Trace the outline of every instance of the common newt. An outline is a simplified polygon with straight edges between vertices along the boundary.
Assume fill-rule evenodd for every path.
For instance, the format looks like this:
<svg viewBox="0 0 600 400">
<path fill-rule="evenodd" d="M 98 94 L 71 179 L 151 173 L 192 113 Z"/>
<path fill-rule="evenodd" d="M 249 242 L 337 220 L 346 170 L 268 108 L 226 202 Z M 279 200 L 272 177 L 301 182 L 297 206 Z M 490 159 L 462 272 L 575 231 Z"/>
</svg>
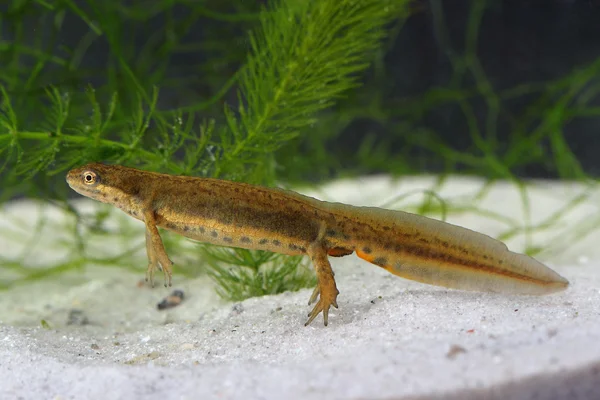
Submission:
<svg viewBox="0 0 600 400">
<path fill-rule="evenodd" d="M 145 279 L 153 284 L 155 270 L 162 269 L 166 286 L 171 284 L 172 266 L 157 228 L 160 227 L 195 240 L 219 245 L 264 250 L 291 255 L 308 255 L 312 261 L 319 281 L 309 300 L 309 305 L 317 301 L 305 325 L 310 324 L 321 312 L 326 326 L 330 307 L 337 307 L 338 291 L 328 256 L 339 257 L 355 253 L 361 258 L 401 277 L 429 284 L 459 289 L 524 294 L 546 294 L 565 289 L 570 282 L 532 257 L 510 251 L 505 244 L 486 235 L 452 224 L 405 212 L 371 207 L 361 207 L 322 201 L 290 191 L 216 179 L 161 174 L 115 165 L 93 163 L 69 171 L 66 181 L 76 192 L 96 200 L 114 205 L 133 217 L 145 223 L 146 248 L 149 262 Z"/>
</svg>

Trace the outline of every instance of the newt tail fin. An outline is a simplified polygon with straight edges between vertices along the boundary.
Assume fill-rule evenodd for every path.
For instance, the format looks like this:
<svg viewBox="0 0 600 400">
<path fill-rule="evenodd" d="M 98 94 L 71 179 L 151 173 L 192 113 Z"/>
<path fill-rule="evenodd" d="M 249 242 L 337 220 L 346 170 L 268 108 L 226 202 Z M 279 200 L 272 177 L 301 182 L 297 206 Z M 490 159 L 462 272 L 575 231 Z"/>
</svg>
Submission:
<svg viewBox="0 0 600 400">
<path fill-rule="evenodd" d="M 563 290 L 568 287 L 569 282 L 557 273 L 543 264 L 528 256 L 512 252 L 506 249 L 504 254 L 484 259 L 461 259 L 450 256 L 446 257 L 424 257 L 406 253 L 399 255 L 392 255 L 388 254 L 375 257 L 371 254 L 357 251 L 357 256 L 385 269 L 391 273 L 404 278 L 428 284 L 463 290 L 498 292 L 504 293 L 538 295 L 547 294 Z"/>
</svg>

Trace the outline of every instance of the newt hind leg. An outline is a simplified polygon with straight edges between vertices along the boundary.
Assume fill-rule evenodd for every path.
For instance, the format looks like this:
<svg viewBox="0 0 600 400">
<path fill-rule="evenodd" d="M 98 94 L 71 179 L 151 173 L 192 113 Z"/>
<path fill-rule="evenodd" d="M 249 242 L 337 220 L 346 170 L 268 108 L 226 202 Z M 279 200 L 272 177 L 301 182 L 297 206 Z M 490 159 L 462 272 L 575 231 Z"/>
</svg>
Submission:
<svg viewBox="0 0 600 400">
<path fill-rule="evenodd" d="M 335 282 L 334 273 L 328 260 L 328 251 L 319 243 L 315 243 L 310 245 L 307 252 L 313 263 L 317 275 L 318 283 L 309 300 L 309 305 L 317 301 L 316 305 L 308 315 L 308 319 L 304 326 L 309 325 L 316 317 L 318 314 L 323 313 L 324 325 L 328 326 L 328 313 L 331 306 L 338 308 L 336 299 L 339 293 Z"/>
</svg>

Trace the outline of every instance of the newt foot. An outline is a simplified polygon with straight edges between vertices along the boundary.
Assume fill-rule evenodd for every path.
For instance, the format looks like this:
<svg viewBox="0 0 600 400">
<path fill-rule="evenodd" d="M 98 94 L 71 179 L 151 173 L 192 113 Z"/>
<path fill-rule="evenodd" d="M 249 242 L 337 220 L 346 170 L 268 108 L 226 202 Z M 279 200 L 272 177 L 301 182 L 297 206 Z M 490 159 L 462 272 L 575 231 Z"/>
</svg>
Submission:
<svg viewBox="0 0 600 400">
<path fill-rule="evenodd" d="M 171 283 L 172 277 L 172 270 L 171 266 L 163 268 L 162 268 L 164 276 L 164 286 L 167 287 L 171 287 L 172 285 L 172 281 Z"/>
<path fill-rule="evenodd" d="M 154 278 L 155 270 L 158 269 L 162 271 L 164 275 L 164 287 L 168 287 L 172 286 L 172 270 L 171 266 L 163 267 L 157 263 L 149 263 L 147 268 L 145 280 L 147 282 L 149 282 L 151 287 L 154 287 Z"/>
<path fill-rule="evenodd" d="M 154 263 L 149 263 L 146 272 L 145 281 L 149 283 L 151 287 L 154 287 L 154 274 L 156 267 Z"/>
<path fill-rule="evenodd" d="M 329 287 L 323 290 L 322 291 L 320 286 L 317 286 L 313 292 L 309 300 L 309 305 L 315 302 L 318 297 L 319 299 L 317 303 L 312 310 L 308 315 L 308 319 L 304 325 L 307 326 L 316 318 L 318 314 L 323 313 L 324 325 L 327 326 L 328 324 L 328 316 L 329 310 L 331 306 L 338 308 L 336 299 L 339 292 L 333 283 L 333 287 Z"/>
</svg>

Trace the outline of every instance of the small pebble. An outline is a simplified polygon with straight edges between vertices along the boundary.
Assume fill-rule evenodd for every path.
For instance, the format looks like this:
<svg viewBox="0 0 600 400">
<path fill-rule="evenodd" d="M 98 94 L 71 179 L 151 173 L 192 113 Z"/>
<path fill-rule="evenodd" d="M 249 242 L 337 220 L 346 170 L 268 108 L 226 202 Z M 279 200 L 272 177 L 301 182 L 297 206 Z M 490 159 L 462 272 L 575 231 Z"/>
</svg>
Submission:
<svg viewBox="0 0 600 400">
<path fill-rule="evenodd" d="M 236 303 L 232 308 L 232 313 L 234 314 L 238 314 L 238 315 L 244 312 L 244 308 L 242 304 L 240 303 Z"/>
<path fill-rule="evenodd" d="M 468 351 L 463 347 L 455 344 L 451 346 L 446 356 L 449 359 L 455 359 L 458 354 L 465 353 Z"/>
<path fill-rule="evenodd" d="M 169 296 L 165 297 L 162 301 L 157 304 L 157 310 L 163 310 L 167 309 L 172 308 L 179 305 L 183 301 L 184 297 L 184 292 L 181 290 L 175 289 Z"/>
<path fill-rule="evenodd" d="M 89 320 L 82 310 L 76 309 L 71 309 L 68 315 L 67 325 L 81 325 L 79 326 L 87 325 L 89 324 Z"/>
</svg>

